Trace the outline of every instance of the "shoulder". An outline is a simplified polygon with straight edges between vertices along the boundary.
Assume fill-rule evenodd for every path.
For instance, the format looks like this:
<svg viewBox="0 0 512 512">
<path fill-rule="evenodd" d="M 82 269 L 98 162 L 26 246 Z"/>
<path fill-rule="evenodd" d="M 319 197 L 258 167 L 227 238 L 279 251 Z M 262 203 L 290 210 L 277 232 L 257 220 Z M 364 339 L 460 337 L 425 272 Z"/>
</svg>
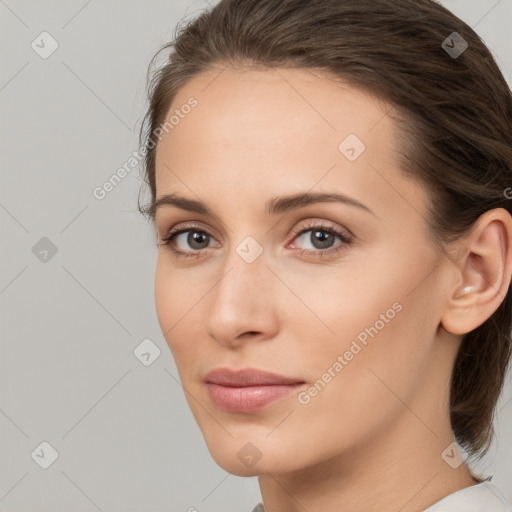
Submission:
<svg viewBox="0 0 512 512">
<path fill-rule="evenodd" d="M 501 492 L 499 488 L 488 479 L 477 484 L 458 491 L 447 496 L 423 512 L 452 512 L 456 511 L 465 512 L 512 512 L 512 507 L 507 501 Z M 251 512 L 266 512 L 262 503 L 258 503 Z"/>
<path fill-rule="evenodd" d="M 468 512 L 512 512 L 512 507 L 507 501 L 498 487 L 489 480 L 486 480 L 478 484 L 463 489 L 451 494 L 425 510 L 424 512 L 453 512 L 454 510 Z"/>
</svg>

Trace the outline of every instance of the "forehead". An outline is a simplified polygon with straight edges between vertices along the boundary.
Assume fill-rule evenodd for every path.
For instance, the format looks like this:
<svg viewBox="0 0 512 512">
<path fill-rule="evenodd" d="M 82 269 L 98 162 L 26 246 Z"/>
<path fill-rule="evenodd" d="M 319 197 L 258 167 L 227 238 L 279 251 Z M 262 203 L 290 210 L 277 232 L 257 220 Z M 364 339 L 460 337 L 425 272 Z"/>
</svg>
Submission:
<svg viewBox="0 0 512 512">
<path fill-rule="evenodd" d="M 243 144 L 244 148 L 279 147 L 296 139 L 295 150 L 307 143 L 318 147 L 319 143 L 327 150 L 338 149 L 338 143 L 351 133 L 371 143 L 391 127 L 389 122 L 381 125 L 380 130 L 372 132 L 374 127 L 382 121 L 390 106 L 354 87 L 342 82 L 336 82 L 324 73 L 302 69 L 236 69 L 228 67 L 201 73 L 189 81 L 177 94 L 167 113 L 166 120 L 174 113 L 181 114 L 179 123 L 172 128 L 174 143 L 179 146 L 181 142 L 193 143 L 192 137 L 204 144 L 214 147 L 220 144 L 232 146 Z M 192 96 L 198 104 L 191 110 L 186 106 Z M 188 114 L 181 113 L 181 109 L 190 110 Z"/>
<path fill-rule="evenodd" d="M 395 125 L 388 113 L 390 105 L 349 84 L 335 81 L 324 74 L 301 69 L 279 69 L 243 70 L 230 68 L 218 69 L 196 75 L 177 94 L 167 114 L 166 120 L 173 114 L 178 121 L 168 132 L 164 132 L 156 151 L 156 175 L 157 195 L 176 190 L 204 194 L 207 187 L 214 186 L 220 194 L 238 194 L 252 192 L 259 197 L 307 189 L 336 187 L 340 191 L 378 201 L 389 198 L 390 190 L 384 189 L 386 181 L 399 187 L 396 170 L 397 162 L 394 145 Z M 197 101 L 195 108 L 184 108 L 192 97 Z"/>
</svg>

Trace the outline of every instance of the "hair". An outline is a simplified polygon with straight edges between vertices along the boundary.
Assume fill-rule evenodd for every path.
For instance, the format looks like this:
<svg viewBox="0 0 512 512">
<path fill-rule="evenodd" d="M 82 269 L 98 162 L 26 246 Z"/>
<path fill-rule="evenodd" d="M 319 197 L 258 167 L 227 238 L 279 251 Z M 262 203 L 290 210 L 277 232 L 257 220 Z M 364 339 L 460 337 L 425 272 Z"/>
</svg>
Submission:
<svg viewBox="0 0 512 512">
<path fill-rule="evenodd" d="M 150 61 L 148 74 L 155 58 L 163 51 L 170 51 L 165 64 L 153 72 L 147 87 L 149 106 L 142 123 L 140 134 L 141 150 L 144 154 L 144 183 L 150 188 L 152 200 L 148 207 L 139 205 L 139 211 L 154 221 L 153 203 L 156 199 L 155 166 L 156 144 L 152 138 L 162 124 L 178 91 L 191 79 L 201 73 L 226 67 L 273 69 L 281 67 L 325 71 L 330 76 L 386 101 L 398 115 L 390 114 L 396 123 L 400 172 L 420 182 L 430 194 L 427 224 L 432 241 L 454 262 L 463 254 L 448 248 L 469 232 L 480 215 L 493 208 L 504 208 L 511 214 L 511 201 L 504 192 L 512 183 L 512 97 L 511 90 L 489 50 L 474 30 L 443 6 L 432 0 L 222 0 L 182 26 L 176 27 L 173 41 L 163 46 Z M 493 417 L 512 353 L 512 299 L 510 286 L 498 309 L 482 325 L 463 336 L 452 372 L 450 386 L 450 420 L 455 439 L 471 456 L 482 456 L 489 448 L 494 435 Z M 469 45 L 460 56 L 452 56 L 444 48 L 443 41 L 450 41 L 456 31 Z"/>
</svg>

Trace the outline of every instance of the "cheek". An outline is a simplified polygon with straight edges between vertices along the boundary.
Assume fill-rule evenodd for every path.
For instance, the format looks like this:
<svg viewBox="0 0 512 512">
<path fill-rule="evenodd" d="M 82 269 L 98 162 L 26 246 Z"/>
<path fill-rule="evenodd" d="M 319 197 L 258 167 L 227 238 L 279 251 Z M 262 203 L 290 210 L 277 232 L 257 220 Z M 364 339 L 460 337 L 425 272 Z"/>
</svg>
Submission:
<svg viewBox="0 0 512 512">
<path fill-rule="evenodd" d="M 376 332 L 383 333 L 389 330 L 389 325 L 399 321 L 401 305 L 409 276 L 384 262 L 382 257 L 373 262 L 347 258 L 336 267 L 310 267 L 307 272 L 298 272 L 296 268 L 283 269 L 281 275 L 284 282 L 292 283 L 293 295 L 285 290 L 281 302 L 282 306 L 283 324 L 300 333 L 299 339 L 317 339 L 317 343 L 303 343 L 300 349 L 306 349 L 315 360 L 322 360 L 323 365 L 335 355 L 342 354 L 349 349 L 352 341 L 357 338 L 363 344 Z M 318 346 L 322 346 L 322 353 L 318 353 Z"/>
<path fill-rule="evenodd" d="M 172 320 L 175 303 L 174 297 L 176 296 L 173 289 L 173 284 L 168 271 L 166 274 L 166 269 L 161 256 L 159 256 L 157 262 L 155 274 L 154 288 L 155 308 L 157 316 L 162 332 L 165 333 L 170 327 Z"/>
<path fill-rule="evenodd" d="M 321 433 L 320 450 L 331 451 L 334 444 L 341 452 L 351 446 L 373 438 L 383 431 L 405 411 L 402 401 L 409 404 L 412 395 L 418 390 L 423 373 L 422 353 L 410 345 L 404 351 L 404 340 L 411 339 L 414 330 L 409 323 L 407 305 L 403 305 L 400 311 L 393 309 L 394 318 L 383 326 L 379 322 L 376 327 L 373 315 L 358 318 L 347 316 L 345 323 L 338 322 L 337 335 L 330 342 L 303 353 L 304 359 L 308 361 L 309 386 L 296 402 L 295 424 L 290 423 L 290 436 L 294 428 L 301 433 L 304 424 L 308 423 L 308 429 L 304 433 L 304 446 L 309 446 L 307 439 L 314 432 Z"/>
<path fill-rule="evenodd" d="M 199 286 L 191 286 L 195 279 L 189 272 L 178 269 L 171 264 L 169 256 L 165 254 L 165 250 L 161 250 L 158 256 L 155 273 L 154 288 L 155 307 L 157 316 L 163 333 L 167 332 L 176 325 L 176 329 L 182 323 L 187 321 L 194 306 L 200 299 L 202 293 Z"/>
<path fill-rule="evenodd" d="M 395 399 L 384 383 L 405 396 L 411 393 L 429 360 L 430 340 L 435 332 L 435 321 L 431 321 L 430 327 L 424 318 L 435 318 L 435 312 L 431 314 L 420 290 L 411 293 L 415 283 L 419 283 L 427 272 L 428 262 L 422 268 L 404 267 L 399 258 L 382 258 L 374 260 L 373 265 L 363 265 L 355 269 L 353 265 L 349 265 L 329 274 L 318 271 L 316 276 L 303 276 L 291 282 L 291 274 L 284 280 L 295 284 L 294 292 L 305 302 L 288 309 L 283 324 L 290 326 L 295 333 L 293 338 L 305 340 L 300 346 L 301 357 L 305 365 L 305 378 L 310 382 L 318 382 L 319 393 L 312 400 L 322 410 L 324 400 L 333 406 L 337 403 L 344 403 L 355 413 L 357 409 L 365 409 L 375 403 L 375 396 L 379 397 L 378 403 L 386 403 Z"/>
<path fill-rule="evenodd" d="M 162 332 L 174 356 L 179 355 L 179 343 L 175 340 L 182 340 L 179 334 L 187 324 L 189 318 L 194 312 L 193 307 L 193 303 L 188 304 L 193 298 L 194 293 L 190 286 L 185 288 L 186 282 L 183 273 L 177 272 L 168 265 L 165 255 L 158 258 L 156 267 L 154 287 L 155 309 L 159 324 Z"/>
<path fill-rule="evenodd" d="M 155 310 L 162 333 L 171 351 L 179 371 L 184 367 L 190 370 L 188 362 L 198 361 L 197 354 L 203 346 L 196 341 L 204 338 L 199 331 L 204 327 L 204 311 L 201 307 L 203 303 L 201 302 L 208 290 L 208 282 L 191 276 L 189 272 L 178 270 L 169 263 L 167 255 L 159 255 L 156 266 L 154 288 Z M 195 281 L 204 283 L 202 286 L 192 286 Z M 188 380 L 188 375 L 180 375 L 184 379 Z"/>
</svg>

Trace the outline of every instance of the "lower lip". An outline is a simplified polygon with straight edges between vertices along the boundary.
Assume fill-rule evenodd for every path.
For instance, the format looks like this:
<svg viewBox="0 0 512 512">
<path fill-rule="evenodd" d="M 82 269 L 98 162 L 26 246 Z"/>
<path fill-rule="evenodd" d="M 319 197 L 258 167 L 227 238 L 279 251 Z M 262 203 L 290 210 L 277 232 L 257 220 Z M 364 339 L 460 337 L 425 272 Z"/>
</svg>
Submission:
<svg viewBox="0 0 512 512">
<path fill-rule="evenodd" d="M 291 385 L 270 385 L 258 386 L 236 387 L 229 387 L 211 383 L 207 383 L 206 386 L 211 400 L 220 408 L 227 412 L 232 412 L 247 413 L 257 411 L 262 409 L 271 403 L 290 394 L 305 385 L 304 383 Z"/>
</svg>

